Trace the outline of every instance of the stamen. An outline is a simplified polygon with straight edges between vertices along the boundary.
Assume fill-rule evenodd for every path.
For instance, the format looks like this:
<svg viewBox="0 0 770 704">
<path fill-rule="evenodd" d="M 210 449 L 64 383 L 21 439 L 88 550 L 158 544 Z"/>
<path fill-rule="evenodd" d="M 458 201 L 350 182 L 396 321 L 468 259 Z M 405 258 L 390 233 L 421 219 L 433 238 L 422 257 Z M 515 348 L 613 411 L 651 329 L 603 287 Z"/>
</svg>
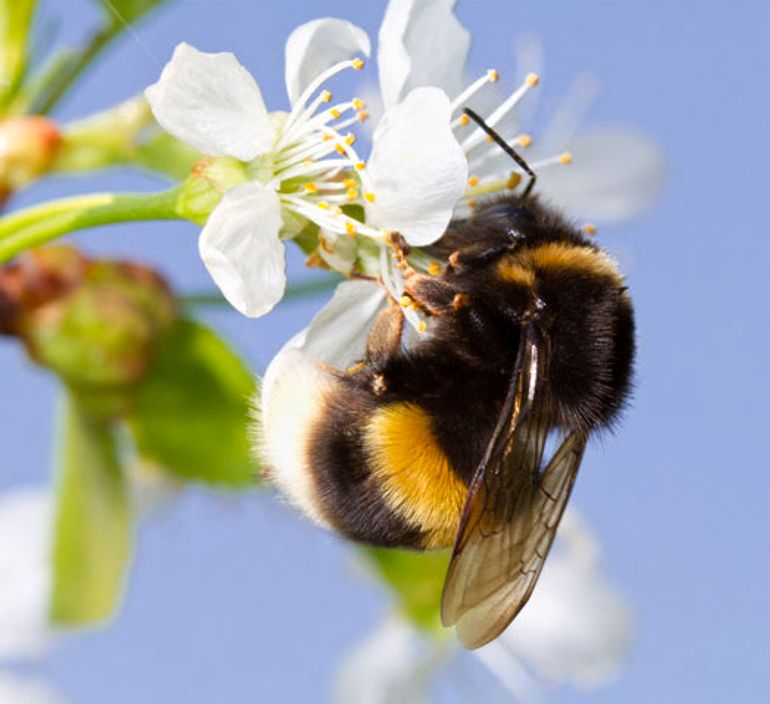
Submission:
<svg viewBox="0 0 770 704">
<path fill-rule="evenodd" d="M 526 134 L 520 134 L 516 139 L 516 143 L 520 146 L 524 148 L 529 148 L 532 144 L 532 139 L 530 135 Z"/>
<path fill-rule="evenodd" d="M 558 164 L 563 165 L 568 165 L 572 163 L 572 155 L 568 152 L 561 153 L 562 154 L 541 160 L 530 164 L 531 169 L 536 172 L 540 169 Z"/>
<path fill-rule="evenodd" d="M 496 82 L 499 78 L 499 73 L 494 69 L 490 69 L 481 77 L 472 83 L 453 100 L 450 107 L 452 113 L 465 106 L 468 100 L 487 84 L 492 82 Z"/>
<path fill-rule="evenodd" d="M 333 76 L 342 71 L 351 67 L 355 69 L 359 69 L 363 67 L 363 61 L 359 59 L 340 61 L 319 74 L 306 88 L 302 93 L 294 105 L 284 127 L 284 133 L 293 125 L 299 115 L 303 110 L 310 98 L 320 86 Z"/>
<path fill-rule="evenodd" d="M 428 268 L 428 273 L 433 276 L 436 276 L 440 274 L 442 270 L 441 265 L 436 261 L 434 260 L 429 263 Z"/>
<path fill-rule="evenodd" d="M 318 191 L 318 186 L 314 183 L 310 182 L 310 183 L 305 184 L 304 188 L 306 192 L 313 194 L 316 194 Z"/>
<path fill-rule="evenodd" d="M 359 194 L 358 190 L 355 188 L 349 188 L 346 193 L 347 200 L 350 202 L 354 202 L 358 198 Z"/>
<path fill-rule="evenodd" d="M 420 320 L 418 324 L 417 329 L 419 333 L 425 333 L 427 329 L 427 324 L 425 320 Z"/>
<path fill-rule="evenodd" d="M 414 301 L 409 295 L 405 294 L 400 297 L 400 305 L 404 308 L 410 308 L 414 306 Z"/>
<path fill-rule="evenodd" d="M 345 226 L 347 234 L 352 238 L 355 238 L 357 234 L 357 230 L 355 225 L 351 221 L 346 221 Z"/>
<path fill-rule="evenodd" d="M 365 192 L 364 195 L 365 200 L 370 203 L 374 203 L 376 199 L 376 195 L 374 193 L 370 192 Z"/>
<path fill-rule="evenodd" d="M 509 112 L 510 112 L 529 90 L 538 84 L 540 78 L 535 74 L 528 74 L 523 83 L 485 120 L 488 126 L 492 128 Z M 461 144 L 466 154 L 481 143 L 486 135 L 479 127 Z"/>
<path fill-rule="evenodd" d="M 477 176 L 472 176 L 468 178 L 468 185 L 472 187 L 477 186 L 479 183 L 479 177 Z"/>
<path fill-rule="evenodd" d="M 588 235 L 592 236 L 596 234 L 598 230 L 596 226 L 592 224 L 588 223 L 582 227 L 582 231 Z"/>
<path fill-rule="evenodd" d="M 351 102 L 352 102 L 353 107 L 356 111 L 360 111 L 364 109 L 365 105 L 365 102 L 359 98 L 355 97 Z"/>
</svg>

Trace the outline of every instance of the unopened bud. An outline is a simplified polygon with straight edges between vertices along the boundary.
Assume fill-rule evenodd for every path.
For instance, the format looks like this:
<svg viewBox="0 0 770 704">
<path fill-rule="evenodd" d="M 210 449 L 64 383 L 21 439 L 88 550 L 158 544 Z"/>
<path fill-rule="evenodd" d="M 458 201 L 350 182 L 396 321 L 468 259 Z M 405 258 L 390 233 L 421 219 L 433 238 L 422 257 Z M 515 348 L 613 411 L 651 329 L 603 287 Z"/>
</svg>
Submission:
<svg viewBox="0 0 770 704">
<path fill-rule="evenodd" d="M 0 120 L 0 191 L 6 195 L 27 185 L 49 171 L 58 153 L 62 140 L 60 133 L 54 122 L 45 116 L 19 116 Z"/>
<path fill-rule="evenodd" d="M 177 317 L 176 301 L 162 278 L 149 268 L 130 262 L 92 261 L 67 246 L 32 250 L 19 261 L 0 270 L 0 298 L 12 312 L 6 319 L 6 331 L 21 338 L 32 358 L 41 365 L 51 369 L 73 388 L 94 392 L 127 388 L 141 380 L 151 362 L 156 342 Z M 0 304 L 0 323 L 4 320 Z"/>
</svg>

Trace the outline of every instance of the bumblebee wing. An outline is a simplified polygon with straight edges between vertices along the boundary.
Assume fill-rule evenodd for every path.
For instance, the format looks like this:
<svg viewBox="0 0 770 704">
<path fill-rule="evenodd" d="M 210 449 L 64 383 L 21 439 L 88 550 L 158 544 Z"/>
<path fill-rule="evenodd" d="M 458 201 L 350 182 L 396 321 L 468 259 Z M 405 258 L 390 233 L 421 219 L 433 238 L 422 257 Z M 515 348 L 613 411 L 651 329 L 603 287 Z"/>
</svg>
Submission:
<svg viewBox="0 0 770 704">
<path fill-rule="evenodd" d="M 571 491 L 585 445 L 585 438 L 575 432 L 567 436 L 545 469 L 541 472 L 545 443 L 549 431 L 548 394 L 543 382 L 548 350 L 534 324 L 524 326 L 512 380 L 499 422 L 471 484 L 445 584 L 442 602 L 442 620 L 446 626 L 455 625 L 461 642 L 468 648 L 480 647 L 498 636 L 526 604 L 540 574 Z"/>
</svg>

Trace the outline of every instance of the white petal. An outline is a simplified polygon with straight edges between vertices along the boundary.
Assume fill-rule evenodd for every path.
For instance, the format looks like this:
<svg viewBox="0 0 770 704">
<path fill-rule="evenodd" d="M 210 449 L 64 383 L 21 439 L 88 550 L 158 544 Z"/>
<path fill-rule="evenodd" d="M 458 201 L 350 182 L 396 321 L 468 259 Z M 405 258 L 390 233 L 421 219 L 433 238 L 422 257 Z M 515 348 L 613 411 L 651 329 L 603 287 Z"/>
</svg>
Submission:
<svg viewBox="0 0 770 704">
<path fill-rule="evenodd" d="M 314 318 L 308 328 L 301 347 L 308 356 L 338 369 L 344 369 L 363 357 L 368 332 L 377 314 L 385 303 L 385 293 L 379 285 L 368 281 L 347 281 L 338 285 L 333 297 Z"/>
<path fill-rule="evenodd" d="M 418 88 L 409 93 L 403 102 L 387 111 L 373 136 L 373 148 L 368 167 L 376 199 L 374 203 L 367 206 L 367 222 L 401 233 L 412 245 L 421 246 L 433 242 L 442 235 L 451 217 L 453 208 L 465 189 L 467 180 L 467 162 L 462 149 L 450 129 L 450 104 L 445 92 L 435 88 Z"/>
<path fill-rule="evenodd" d="M 27 678 L 21 678 L 14 674 L 0 672 L 0 701 L 4 704 L 63 704 L 64 700 L 52 689 L 42 682 Z"/>
<path fill-rule="evenodd" d="M 452 11 L 457 0 L 390 0 L 379 33 L 378 66 L 381 89 L 386 108 L 396 105 L 411 89 L 422 86 L 435 86 L 444 89 L 451 97 L 460 93 L 463 81 L 463 72 L 471 41 L 470 34 L 459 22 Z"/>
<path fill-rule="evenodd" d="M 354 650 L 343 662 L 337 674 L 333 700 L 334 704 L 427 704 L 430 700 L 430 678 L 434 667 L 437 663 L 436 648 L 420 636 L 414 628 L 403 619 L 392 617 L 383 624 Z"/>
<path fill-rule="evenodd" d="M 285 248 L 278 235 L 281 225 L 279 198 L 273 190 L 254 182 L 248 182 L 229 190 L 211 214 L 200 236 L 199 245 L 200 255 L 213 279 L 229 302 L 245 316 L 258 317 L 270 311 L 282 298 L 286 283 L 285 268 Z"/>
<path fill-rule="evenodd" d="M 587 133 L 575 137 L 568 147 L 574 158 L 572 164 L 563 168 L 551 167 L 540 174 L 536 188 L 556 206 L 565 210 L 569 215 L 597 222 L 614 222 L 634 216 L 651 202 L 659 190 L 665 176 L 665 161 L 659 149 L 645 136 L 621 128 Z"/>
<path fill-rule="evenodd" d="M 331 18 L 323 18 L 306 23 L 296 28 L 290 35 L 287 41 L 285 51 L 285 81 L 290 102 L 292 106 L 304 90 L 319 74 L 336 63 L 362 54 L 368 58 L 371 50 L 369 38 L 365 31 L 349 21 Z"/>
<path fill-rule="evenodd" d="M 258 86 L 249 72 L 240 64 L 232 53 L 204 53 L 182 42 L 177 47 L 171 60 L 164 69 L 158 82 L 146 89 L 145 94 L 157 121 L 166 131 L 205 154 L 213 156 L 231 156 L 243 161 L 249 161 L 272 148 L 275 134 Z"/>
<path fill-rule="evenodd" d="M 530 665 L 545 679 L 585 686 L 597 686 L 615 673 L 627 651 L 631 633 L 632 621 L 629 609 L 622 597 L 605 579 L 598 565 L 598 548 L 593 537 L 576 514 L 566 514 L 560 529 L 554 552 L 544 567 L 543 574 L 529 604 L 500 639 L 507 648 Z"/>
<path fill-rule="evenodd" d="M 0 660 L 34 657 L 40 655 L 46 650 L 51 638 L 47 617 L 51 584 L 49 559 L 50 505 L 49 493 L 44 489 L 26 488 L 3 493 L 0 497 Z"/>
</svg>

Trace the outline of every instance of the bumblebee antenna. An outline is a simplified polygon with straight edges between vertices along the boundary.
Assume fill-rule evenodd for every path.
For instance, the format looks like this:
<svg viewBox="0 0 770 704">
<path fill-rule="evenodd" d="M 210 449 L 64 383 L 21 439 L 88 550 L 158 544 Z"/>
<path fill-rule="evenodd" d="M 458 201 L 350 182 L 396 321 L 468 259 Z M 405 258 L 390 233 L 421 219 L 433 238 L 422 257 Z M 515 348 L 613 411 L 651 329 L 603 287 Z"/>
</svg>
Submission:
<svg viewBox="0 0 770 704">
<path fill-rule="evenodd" d="M 522 198 L 526 198 L 531 191 L 536 181 L 537 177 L 524 159 L 494 130 L 486 124 L 486 123 L 476 112 L 466 106 L 462 111 L 469 117 L 496 143 L 523 169 L 530 178 L 523 192 Z"/>
</svg>

